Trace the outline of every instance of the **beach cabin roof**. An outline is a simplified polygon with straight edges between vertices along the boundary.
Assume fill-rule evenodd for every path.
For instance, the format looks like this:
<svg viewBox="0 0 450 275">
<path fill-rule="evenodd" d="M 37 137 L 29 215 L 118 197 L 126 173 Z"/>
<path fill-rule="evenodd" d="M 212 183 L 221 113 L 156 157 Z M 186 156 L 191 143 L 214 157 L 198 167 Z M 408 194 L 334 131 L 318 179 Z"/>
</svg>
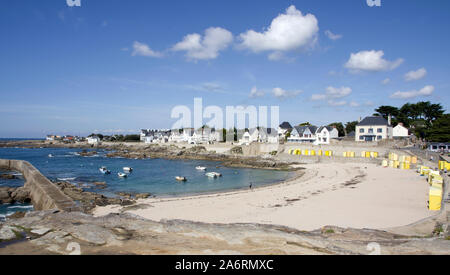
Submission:
<svg viewBox="0 0 450 275">
<path fill-rule="evenodd" d="M 383 117 L 379 116 L 370 116 L 365 118 L 356 126 L 389 126 L 389 124 L 387 120 Z"/>
</svg>

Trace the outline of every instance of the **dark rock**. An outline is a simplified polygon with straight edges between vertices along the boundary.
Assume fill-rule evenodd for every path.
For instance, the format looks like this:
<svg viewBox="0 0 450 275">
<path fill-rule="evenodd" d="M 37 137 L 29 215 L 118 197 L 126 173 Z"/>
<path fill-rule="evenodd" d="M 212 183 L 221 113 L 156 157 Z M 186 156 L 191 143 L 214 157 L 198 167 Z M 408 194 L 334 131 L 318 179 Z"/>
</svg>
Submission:
<svg viewBox="0 0 450 275">
<path fill-rule="evenodd" d="M 1 174 L 0 177 L 2 179 L 13 180 L 11 179 L 16 179 L 18 178 L 14 175 L 10 174 Z"/>
<path fill-rule="evenodd" d="M 139 194 L 136 194 L 135 197 L 137 199 L 145 199 L 151 196 L 151 194 L 149 193 L 143 193 Z"/>
</svg>

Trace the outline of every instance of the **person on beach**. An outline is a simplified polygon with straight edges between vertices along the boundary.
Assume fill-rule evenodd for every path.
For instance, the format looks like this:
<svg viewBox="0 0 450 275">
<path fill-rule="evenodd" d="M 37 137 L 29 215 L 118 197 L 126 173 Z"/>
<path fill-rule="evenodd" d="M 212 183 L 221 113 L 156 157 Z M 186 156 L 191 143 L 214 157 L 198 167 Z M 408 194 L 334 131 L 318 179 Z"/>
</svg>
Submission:
<svg viewBox="0 0 450 275">
<path fill-rule="evenodd" d="M 249 188 L 251 191 L 252 187 L 252 183 L 250 183 Z"/>
</svg>

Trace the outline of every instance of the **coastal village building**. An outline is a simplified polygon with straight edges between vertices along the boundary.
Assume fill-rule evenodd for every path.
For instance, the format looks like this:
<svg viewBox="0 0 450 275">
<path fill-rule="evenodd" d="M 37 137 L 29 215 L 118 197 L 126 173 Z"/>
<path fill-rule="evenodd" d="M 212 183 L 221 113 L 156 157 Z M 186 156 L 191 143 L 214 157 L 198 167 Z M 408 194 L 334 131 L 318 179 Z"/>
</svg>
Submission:
<svg viewBox="0 0 450 275">
<path fill-rule="evenodd" d="M 293 128 L 289 122 L 284 122 L 278 126 L 278 132 L 279 140 L 284 140 L 286 136 L 287 133 L 293 129 Z"/>
<path fill-rule="evenodd" d="M 336 127 L 324 126 L 321 127 L 319 127 L 316 132 L 316 140 L 314 143 L 318 145 L 323 145 L 330 144 L 331 139 L 335 139 L 339 138 L 339 133 Z"/>
<path fill-rule="evenodd" d="M 279 131 L 275 130 L 277 129 L 269 128 L 258 127 L 256 128 L 248 129 L 243 133 L 242 137 L 239 141 L 240 144 L 244 145 L 248 145 L 254 142 L 261 143 L 270 143 L 277 144 L 279 141 L 279 135 L 278 137 Z"/>
<path fill-rule="evenodd" d="M 393 128 L 393 137 L 396 138 L 406 138 L 410 136 L 408 128 L 404 127 L 403 123 L 399 123 L 396 127 Z"/>
<path fill-rule="evenodd" d="M 97 145 L 101 143 L 101 139 L 97 136 L 91 136 L 93 137 L 88 137 L 87 140 L 88 144 L 95 145 Z"/>
<path fill-rule="evenodd" d="M 384 118 L 380 116 L 370 116 L 365 118 L 357 124 L 355 134 L 355 141 L 360 142 L 374 142 L 393 138 L 393 129 L 390 122 Z"/>
<path fill-rule="evenodd" d="M 319 127 L 313 126 L 296 126 L 292 129 L 289 139 L 288 137 L 288 142 L 307 143 L 314 143 L 316 140 L 316 132 L 318 128 Z"/>
</svg>

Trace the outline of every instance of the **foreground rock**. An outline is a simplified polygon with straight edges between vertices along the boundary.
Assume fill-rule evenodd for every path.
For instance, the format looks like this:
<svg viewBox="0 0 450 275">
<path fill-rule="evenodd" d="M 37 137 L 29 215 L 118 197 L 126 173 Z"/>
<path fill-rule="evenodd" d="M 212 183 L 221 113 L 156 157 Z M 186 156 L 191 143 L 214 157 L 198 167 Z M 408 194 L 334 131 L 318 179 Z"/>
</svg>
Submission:
<svg viewBox="0 0 450 275">
<path fill-rule="evenodd" d="M 207 224 L 176 220 L 157 222 L 147 220 L 128 214 L 113 215 L 97 218 L 81 213 L 69 213 L 46 211 L 44 212 L 30 212 L 23 219 L 11 220 L 0 226 L 0 230 L 4 236 L 16 238 L 17 234 L 27 234 L 32 240 L 20 245 L 14 244 L 0 248 L 0 254 L 45 254 L 49 253 L 60 254 L 78 253 L 73 248 L 79 246 L 81 254 L 254 254 L 369 254 L 379 249 L 380 254 L 450 254 L 450 242 L 440 238 L 408 238 L 382 231 L 346 229 L 334 227 L 329 227 L 310 232 L 303 232 L 285 227 L 253 224 Z"/>
</svg>

